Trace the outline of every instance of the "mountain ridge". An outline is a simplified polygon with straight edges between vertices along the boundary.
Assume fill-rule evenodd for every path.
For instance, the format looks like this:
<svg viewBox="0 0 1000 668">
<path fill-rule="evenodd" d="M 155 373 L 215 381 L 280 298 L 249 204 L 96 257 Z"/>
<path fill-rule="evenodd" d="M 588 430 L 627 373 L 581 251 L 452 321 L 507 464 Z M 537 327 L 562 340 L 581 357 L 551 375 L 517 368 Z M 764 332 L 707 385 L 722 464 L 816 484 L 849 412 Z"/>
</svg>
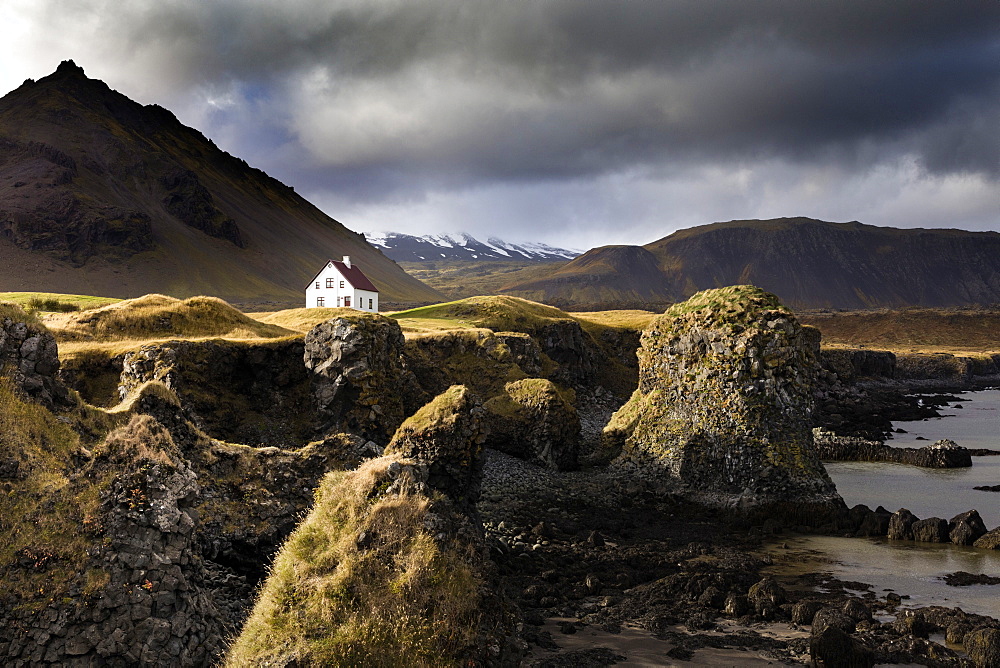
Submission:
<svg viewBox="0 0 1000 668">
<path fill-rule="evenodd" d="M 734 220 L 684 229 L 642 246 L 604 246 L 590 250 L 547 275 L 504 287 L 503 292 L 564 307 L 658 305 L 682 300 L 701 290 L 727 285 L 751 283 L 779 296 L 783 302 L 797 308 L 957 307 L 1000 303 L 1000 233 L 942 229 L 907 229 L 871 226 L 859 222 L 835 223 L 800 217 L 763 220 Z M 624 249 L 629 249 L 634 260 L 626 260 Z"/>
<path fill-rule="evenodd" d="M 85 292 L 126 298 L 157 291 L 179 297 L 209 293 L 237 303 L 296 304 L 304 299 L 303 286 L 327 258 L 349 255 L 379 287 L 387 303 L 418 303 L 440 300 L 440 293 L 414 279 L 374 247 L 277 180 L 224 151 L 197 130 L 181 124 L 171 112 L 156 105 L 141 105 L 87 75 L 72 61 L 64 61 L 54 73 L 36 81 L 29 80 L 0 99 L 0 265 L 15 269 L 0 274 L 1 291 Z"/>
</svg>

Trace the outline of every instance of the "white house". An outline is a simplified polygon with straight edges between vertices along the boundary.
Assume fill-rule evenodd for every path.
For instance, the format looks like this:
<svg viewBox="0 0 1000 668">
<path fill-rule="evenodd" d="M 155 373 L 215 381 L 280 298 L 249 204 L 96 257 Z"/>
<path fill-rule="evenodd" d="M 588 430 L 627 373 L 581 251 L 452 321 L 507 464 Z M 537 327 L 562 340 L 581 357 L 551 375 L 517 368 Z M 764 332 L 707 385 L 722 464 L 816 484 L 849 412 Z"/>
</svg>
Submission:
<svg viewBox="0 0 1000 668">
<path fill-rule="evenodd" d="M 306 287 L 306 308 L 325 307 L 331 308 L 348 307 L 367 312 L 379 312 L 379 291 L 358 267 L 352 265 L 349 256 L 344 256 L 342 262 L 331 260 L 324 266 Z"/>
</svg>

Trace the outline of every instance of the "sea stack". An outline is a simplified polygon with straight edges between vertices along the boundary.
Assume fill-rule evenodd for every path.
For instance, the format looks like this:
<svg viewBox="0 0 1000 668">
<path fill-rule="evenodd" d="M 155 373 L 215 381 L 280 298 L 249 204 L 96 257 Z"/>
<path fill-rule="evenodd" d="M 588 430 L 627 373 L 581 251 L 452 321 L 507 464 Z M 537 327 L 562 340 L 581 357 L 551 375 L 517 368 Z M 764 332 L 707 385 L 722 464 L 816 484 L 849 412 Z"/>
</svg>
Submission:
<svg viewBox="0 0 1000 668">
<path fill-rule="evenodd" d="M 639 388 L 612 418 L 604 432 L 605 444 L 621 452 L 615 464 L 634 470 L 639 477 L 650 478 L 704 505 L 737 509 L 751 515 L 773 514 L 803 524 L 824 524 L 846 507 L 815 452 L 810 417 L 813 407 L 813 388 L 818 370 L 819 332 L 802 326 L 775 296 L 750 285 L 702 291 L 653 320 L 643 333 L 638 354 L 640 371 Z"/>
</svg>

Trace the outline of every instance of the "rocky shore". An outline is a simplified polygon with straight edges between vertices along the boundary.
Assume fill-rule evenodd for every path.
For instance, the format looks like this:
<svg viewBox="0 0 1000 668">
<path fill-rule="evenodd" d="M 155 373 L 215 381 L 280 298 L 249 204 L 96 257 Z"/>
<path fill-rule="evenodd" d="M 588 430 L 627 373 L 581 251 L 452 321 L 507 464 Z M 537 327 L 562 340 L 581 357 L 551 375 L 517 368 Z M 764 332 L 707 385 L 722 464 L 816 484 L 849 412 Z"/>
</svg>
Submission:
<svg viewBox="0 0 1000 668">
<path fill-rule="evenodd" d="M 963 468 L 972 466 L 972 452 L 950 440 L 943 439 L 922 448 L 902 448 L 889 446 L 883 443 L 856 438 L 838 436 L 821 428 L 817 428 L 813 433 L 819 457 L 825 461 L 893 462 L 928 468 Z"/>
</svg>

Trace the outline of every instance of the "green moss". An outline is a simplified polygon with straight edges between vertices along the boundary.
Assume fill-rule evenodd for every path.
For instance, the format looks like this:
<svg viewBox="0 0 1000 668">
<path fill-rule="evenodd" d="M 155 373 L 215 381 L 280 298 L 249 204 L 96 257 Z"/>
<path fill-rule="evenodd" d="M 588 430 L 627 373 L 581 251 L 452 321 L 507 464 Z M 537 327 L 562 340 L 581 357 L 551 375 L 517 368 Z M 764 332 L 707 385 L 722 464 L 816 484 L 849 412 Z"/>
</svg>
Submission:
<svg viewBox="0 0 1000 668">
<path fill-rule="evenodd" d="M 435 425 L 454 422 L 457 416 L 465 409 L 469 401 L 469 389 L 462 385 L 453 385 L 419 409 L 416 413 L 405 420 L 399 427 L 399 433 L 407 432 L 421 432 Z"/>
</svg>

